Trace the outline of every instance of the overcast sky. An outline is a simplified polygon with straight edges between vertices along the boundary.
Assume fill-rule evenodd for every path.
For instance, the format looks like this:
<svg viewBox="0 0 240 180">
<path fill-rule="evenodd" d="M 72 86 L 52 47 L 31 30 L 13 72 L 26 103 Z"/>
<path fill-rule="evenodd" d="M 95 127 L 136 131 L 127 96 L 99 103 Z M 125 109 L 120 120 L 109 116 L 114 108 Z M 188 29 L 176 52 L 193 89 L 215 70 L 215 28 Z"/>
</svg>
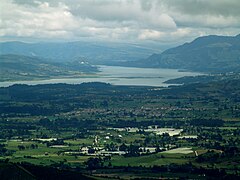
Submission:
<svg viewBox="0 0 240 180">
<path fill-rule="evenodd" d="M 59 40 L 66 41 L 71 41 L 85 39 L 94 40 L 134 42 L 139 43 L 149 42 L 168 43 L 175 42 L 179 43 L 192 40 L 197 37 L 210 34 L 227 35 L 235 35 L 240 33 L 240 0 L 59 0 L 0 0 L 0 36 L 2 40 L 25 40 L 46 40 L 55 41 Z"/>
</svg>

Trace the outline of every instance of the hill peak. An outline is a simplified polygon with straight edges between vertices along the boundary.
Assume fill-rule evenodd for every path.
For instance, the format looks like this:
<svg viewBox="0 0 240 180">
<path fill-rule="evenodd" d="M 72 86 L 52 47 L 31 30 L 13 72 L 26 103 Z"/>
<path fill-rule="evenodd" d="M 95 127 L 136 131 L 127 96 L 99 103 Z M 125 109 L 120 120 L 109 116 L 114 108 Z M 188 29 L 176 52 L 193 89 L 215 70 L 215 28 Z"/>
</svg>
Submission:
<svg viewBox="0 0 240 180">
<path fill-rule="evenodd" d="M 240 72 L 240 35 L 234 36 L 224 36 L 211 35 L 207 36 L 199 37 L 189 43 L 186 43 L 180 46 L 166 50 L 161 54 L 151 56 L 146 60 L 142 63 L 141 67 L 152 67 L 167 68 L 184 69 L 193 71 L 208 72 L 214 73 L 231 72 Z"/>
</svg>

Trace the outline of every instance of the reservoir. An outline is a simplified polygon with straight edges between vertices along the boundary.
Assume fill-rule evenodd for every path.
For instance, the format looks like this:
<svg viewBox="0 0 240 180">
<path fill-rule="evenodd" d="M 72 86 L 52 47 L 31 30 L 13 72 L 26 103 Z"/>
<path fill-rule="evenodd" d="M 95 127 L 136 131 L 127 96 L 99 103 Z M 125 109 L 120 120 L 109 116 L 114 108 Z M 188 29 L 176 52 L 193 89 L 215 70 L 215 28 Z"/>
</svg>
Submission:
<svg viewBox="0 0 240 180">
<path fill-rule="evenodd" d="M 200 73 L 190 72 L 183 72 L 176 69 L 172 69 L 150 68 L 138 68 L 132 67 L 110 66 L 104 66 L 100 65 L 102 66 L 98 66 L 100 72 L 96 73 L 96 75 L 92 76 L 86 76 L 74 78 L 59 78 L 42 80 L 22 81 L 0 82 L 0 87 L 6 87 L 10 86 L 14 84 L 25 84 L 29 85 L 46 84 L 62 83 L 73 84 L 79 84 L 85 82 L 102 82 L 109 83 L 115 85 L 127 85 L 144 86 L 148 86 L 165 87 L 170 85 L 163 83 L 168 80 L 186 76 L 195 76 L 200 75 Z"/>
</svg>

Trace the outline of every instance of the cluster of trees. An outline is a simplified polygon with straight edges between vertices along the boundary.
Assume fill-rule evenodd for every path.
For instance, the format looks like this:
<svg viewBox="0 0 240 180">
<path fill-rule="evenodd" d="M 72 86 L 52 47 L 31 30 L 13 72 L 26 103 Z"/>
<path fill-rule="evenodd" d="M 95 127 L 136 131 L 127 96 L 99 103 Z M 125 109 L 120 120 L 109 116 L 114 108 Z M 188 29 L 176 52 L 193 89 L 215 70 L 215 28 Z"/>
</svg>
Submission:
<svg viewBox="0 0 240 180">
<path fill-rule="evenodd" d="M 0 156 L 9 156 L 13 154 L 15 152 L 11 150 L 8 150 L 5 146 L 7 145 L 3 144 L 0 144 Z"/>
<path fill-rule="evenodd" d="M 37 149 L 38 147 L 38 145 L 36 144 L 32 144 L 30 145 L 25 146 L 23 145 L 19 145 L 17 146 L 19 150 L 32 149 Z"/>
<path fill-rule="evenodd" d="M 190 121 L 190 124 L 194 126 L 199 126 L 214 127 L 220 127 L 224 125 L 224 121 L 221 119 L 215 119 L 209 118 L 211 119 L 194 119 Z"/>
<path fill-rule="evenodd" d="M 108 162 L 108 167 L 112 166 L 111 161 L 110 163 L 111 157 L 109 156 L 107 156 L 102 158 L 100 157 L 89 158 L 85 163 L 85 164 L 89 170 L 97 169 L 101 168 L 105 166 L 104 164 L 107 162 Z"/>
<path fill-rule="evenodd" d="M 4 156 L 7 151 L 6 147 L 5 149 L 5 144 L 0 144 L 0 153 L 1 157 L 3 154 Z"/>
<path fill-rule="evenodd" d="M 186 179 L 190 179 L 189 175 L 194 176 L 194 175 L 198 176 L 198 178 L 202 176 L 204 178 L 220 178 L 218 177 L 225 178 L 239 178 L 239 176 L 237 175 L 228 175 L 225 170 L 216 168 L 210 168 L 212 169 L 201 167 L 196 167 L 190 163 L 179 165 L 175 164 L 165 165 L 159 166 L 155 165 L 151 167 L 145 167 L 141 166 L 137 167 L 131 167 L 130 165 L 126 167 L 113 167 L 110 163 L 106 164 L 109 160 L 110 159 L 98 157 L 100 158 L 90 158 L 86 161 L 85 165 L 86 165 L 88 170 L 103 169 L 116 169 L 115 171 L 116 173 L 118 168 L 120 170 L 118 171 L 122 173 L 127 172 L 139 172 L 160 173 L 169 172 L 177 177 L 179 174 L 182 178 Z"/>
<path fill-rule="evenodd" d="M 39 120 L 39 125 L 40 125 L 49 129 L 67 128 L 90 128 L 97 125 L 97 122 L 96 122 L 92 120 L 84 120 L 76 118 L 58 118 L 54 120 L 50 121 L 48 118 L 44 118 Z"/>
<path fill-rule="evenodd" d="M 10 121 L 4 118 L 3 117 L 1 121 L 0 119 L 0 127 L 1 131 L 0 135 L 0 139 L 8 139 L 14 136 L 22 136 L 29 135 L 32 133 L 28 130 L 34 130 L 36 129 L 36 125 L 32 125 L 34 124 L 31 122 L 20 122 L 13 120 Z"/>
</svg>

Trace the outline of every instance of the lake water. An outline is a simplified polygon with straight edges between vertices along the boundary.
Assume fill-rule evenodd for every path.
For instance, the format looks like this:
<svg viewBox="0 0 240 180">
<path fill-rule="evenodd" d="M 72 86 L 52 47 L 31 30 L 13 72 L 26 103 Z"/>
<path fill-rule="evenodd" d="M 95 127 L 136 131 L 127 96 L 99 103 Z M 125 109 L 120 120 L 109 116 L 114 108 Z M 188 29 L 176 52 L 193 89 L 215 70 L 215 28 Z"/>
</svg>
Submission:
<svg viewBox="0 0 240 180">
<path fill-rule="evenodd" d="M 176 69 L 171 69 L 139 68 L 130 67 L 110 66 L 98 66 L 100 71 L 96 76 L 92 77 L 65 78 L 54 79 L 42 80 L 26 81 L 4 82 L 0 82 L 0 87 L 6 87 L 10 86 L 14 84 L 26 84 L 30 85 L 45 84 L 62 83 L 75 84 L 79 84 L 85 82 L 101 82 L 110 83 L 114 85 L 128 85 L 151 86 L 158 86 L 156 87 L 164 86 L 164 87 L 169 85 L 165 84 L 164 81 L 185 76 L 194 76 L 199 75 L 199 73 L 189 72 L 180 72 Z"/>
</svg>

